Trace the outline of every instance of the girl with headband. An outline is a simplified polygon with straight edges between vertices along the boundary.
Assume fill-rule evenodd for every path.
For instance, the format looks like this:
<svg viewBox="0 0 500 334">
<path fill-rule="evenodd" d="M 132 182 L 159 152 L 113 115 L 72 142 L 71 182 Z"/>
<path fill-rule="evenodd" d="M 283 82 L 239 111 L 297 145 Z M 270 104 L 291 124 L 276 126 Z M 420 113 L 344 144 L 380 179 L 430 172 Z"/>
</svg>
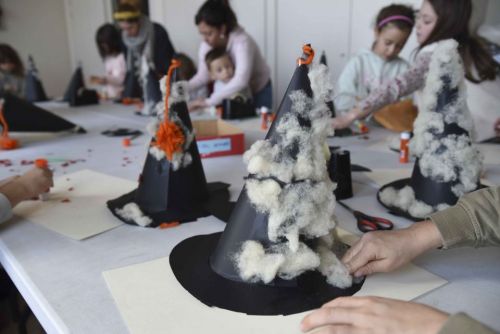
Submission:
<svg viewBox="0 0 500 334">
<path fill-rule="evenodd" d="M 348 112 L 333 119 L 332 126 L 336 129 L 346 128 L 355 120 L 363 118 L 389 104 L 393 103 L 402 97 L 423 89 L 431 57 L 438 42 L 450 39 L 456 40 L 459 44 L 459 50 L 464 66 L 468 95 L 467 102 L 473 118 L 476 122 L 475 115 L 484 110 L 490 110 L 488 129 L 494 122 L 496 117 L 500 112 L 497 107 L 500 103 L 500 97 L 498 93 L 500 86 L 499 66 L 488 52 L 484 42 L 471 34 L 469 30 L 469 23 L 472 11 L 472 0 L 454 0 L 452 6 L 450 0 L 423 0 L 416 22 L 416 30 L 417 40 L 420 45 L 414 62 L 409 69 L 375 89 Z"/>
<path fill-rule="evenodd" d="M 411 7 L 404 5 L 392 4 L 381 9 L 377 15 L 374 30 L 374 41 L 371 48 L 360 51 L 354 58 L 350 59 L 340 76 L 337 82 L 336 96 L 334 100 L 336 109 L 340 111 L 348 111 L 356 105 L 357 101 L 365 98 L 377 87 L 407 70 L 410 66 L 405 60 L 399 57 L 400 52 L 406 43 L 414 25 L 415 18 L 414 11 Z"/>
</svg>

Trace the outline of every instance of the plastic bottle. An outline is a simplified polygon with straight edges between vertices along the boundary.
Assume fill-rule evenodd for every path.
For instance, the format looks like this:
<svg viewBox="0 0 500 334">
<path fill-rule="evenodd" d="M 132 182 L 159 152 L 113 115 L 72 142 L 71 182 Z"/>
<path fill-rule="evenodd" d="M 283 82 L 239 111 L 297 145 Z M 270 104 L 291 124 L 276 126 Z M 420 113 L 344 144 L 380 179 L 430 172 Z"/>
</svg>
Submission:
<svg viewBox="0 0 500 334">
<path fill-rule="evenodd" d="M 267 130 L 268 126 L 268 118 L 269 110 L 267 107 L 263 106 L 260 108 L 261 116 L 261 129 L 263 130 Z"/>
<path fill-rule="evenodd" d="M 410 138 L 410 133 L 408 132 L 402 132 L 400 136 L 400 157 L 399 159 L 400 163 L 408 163 L 409 161 L 409 146 L 408 146 Z"/>
</svg>

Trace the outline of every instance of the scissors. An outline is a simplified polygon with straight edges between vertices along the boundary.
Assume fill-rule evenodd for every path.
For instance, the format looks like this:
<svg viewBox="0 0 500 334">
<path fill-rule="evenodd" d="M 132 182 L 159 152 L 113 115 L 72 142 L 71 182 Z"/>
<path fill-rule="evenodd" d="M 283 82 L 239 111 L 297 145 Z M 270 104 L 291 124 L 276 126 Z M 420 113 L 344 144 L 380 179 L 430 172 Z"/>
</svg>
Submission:
<svg viewBox="0 0 500 334">
<path fill-rule="evenodd" d="M 341 205 L 351 212 L 357 220 L 357 225 L 358 229 L 364 233 L 379 230 L 389 230 L 393 229 L 394 225 L 390 220 L 378 217 L 370 216 L 363 213 L 359 211 L 353 209 L 341 201 L 336 201 Z"/>
</svg>

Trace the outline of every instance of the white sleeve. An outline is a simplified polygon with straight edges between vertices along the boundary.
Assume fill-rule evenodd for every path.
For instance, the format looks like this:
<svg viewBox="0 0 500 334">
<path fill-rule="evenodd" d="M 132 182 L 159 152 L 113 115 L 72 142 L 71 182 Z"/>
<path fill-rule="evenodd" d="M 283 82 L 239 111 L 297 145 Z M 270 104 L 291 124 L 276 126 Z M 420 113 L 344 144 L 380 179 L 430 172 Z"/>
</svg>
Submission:
<svg viewBox="0 0 500 334">
<path fill-rule="evenodd" d="M 10 202 L 4 194 L 0 193 L 0 223 L 4 223 L 12 217 L 12 207 Z"/>
<path fill-rule="evenodd" d="M 356 57 L 349 61 L 343 70 L 337 81 L 334 102 L 336 110 L 341 111 L 348 111 L 356 105 L 357 101 L 356 97 L 359 89 L 360 79 L 360 68 L 359 63 Z"/>
</svg>

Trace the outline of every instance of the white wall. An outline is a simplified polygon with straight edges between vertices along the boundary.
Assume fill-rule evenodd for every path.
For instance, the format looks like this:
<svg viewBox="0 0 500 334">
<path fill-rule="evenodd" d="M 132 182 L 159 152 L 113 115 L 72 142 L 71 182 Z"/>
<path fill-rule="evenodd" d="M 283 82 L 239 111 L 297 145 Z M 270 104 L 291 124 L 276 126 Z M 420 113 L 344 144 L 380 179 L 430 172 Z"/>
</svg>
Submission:
<svg viewBox="0 0 500 334">
<path fill-rule="evenodd" d="M 3 0 L 1 4 L 4 11 L 4 25 L 0 33 L 0 41 L 9 44 L 17 49 L 26 67 L 28 54 L 33 55 L 46 91 L 49 96 L 61 96 L 66 86 L 70 69 L 70 61 L 68 39 L 65 18 L 64 0 L 46 0 L 42 2 L 38 0 Z"/>
<path fill-rule="evenodd" d="M 73 70 L 80 64 L 82 65 L 84 76 L 86 80 L 92 75 L 103 75 L 104 71 L 103 63 L 99 55 L 95 41 L 95 33 L 100 26 L 107 22 L 111 22 L 111 0 L 64 0 L 64 4 L 66 16 L 66 21 L 69 38 L 69 42 L 71 66 L 71 71 L 66 74 L 68 83 Z"/>
</svg>

